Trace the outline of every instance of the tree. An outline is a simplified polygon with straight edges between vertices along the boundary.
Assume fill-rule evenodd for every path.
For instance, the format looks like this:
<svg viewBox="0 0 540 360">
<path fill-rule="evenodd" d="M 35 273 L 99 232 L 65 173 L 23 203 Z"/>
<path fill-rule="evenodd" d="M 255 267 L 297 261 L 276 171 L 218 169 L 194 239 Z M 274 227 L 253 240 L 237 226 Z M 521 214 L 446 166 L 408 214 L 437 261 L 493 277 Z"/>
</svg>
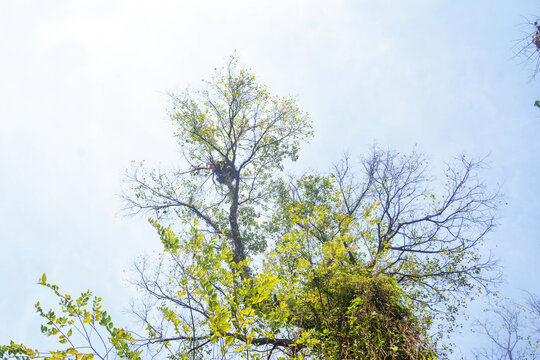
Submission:
<svg viewBox="0 0 540 360">
<path fill-rule="evenodd" d="M 536 77 L 540 68 L 540 19 L 533 20 L 535 21 L 527 20 L 524 25 L 525 29 L 523 32 L 525 36 L 516 42 L 517 49 L 516 56 L 522 58 L 525 64 L 532 64 L 531 73 L 531 79 L 536 79 Z M 534 107 L 540 107 L 540 100 L 536 100 L 534 103 Z"/>
<path fill-rule="evenodd" d="M 526 359 L 530 360 L 540 358 L 540 316 L 539 307 L 540 301 L 538 297 L 534 295 L 530 295 L 525 304 L 511 301 L 498 301 L 485 311 L 489 316 L 485 319 L 475 319 L 475 332 L 482 334 L 488 339 L 490 345 L 474 352 L 474 359 L 481 359 L 517 360 Z"/>
<path fill-rule="evenodd" d="M 313 318 L 329 315 L 332 308 L 314 306 L 310 292 L 317 289 L 319 304 L 340 303 L 341 299 L 331 299 L 326 296 L 337 296 L 335 278 L 351 279 L 379 280 L 392 286 L 400 303 L 422 315 L 413 321 L 418 341 L 424 339 L 434 312 L 442 313 L 449 322 L 471 292 L 492 280 L 493 259 L 482 259 L 479 252 L 483 239 L 494 227 L 494 215 L 499 195 L 489 193 L 476 175 L 481 163 L 461 157 L 447 167 L 445 183 L 438 194 L 431 192 L 425 157 L 417 152 L 407 156 L 374 147 L 370 155 L 362 160 L 359 173 L 355 174 L 348 158 L 336 165 L 329 175 L 306 174 L 298 179 L 282 180 L 277 173 L 286 157 L 295 160 L 299 139 L 311 134 L 310 124 L 290 100 L 283 100 L 287 111 L 273 110 L 271 116 L 260 114 L 265 109 L 258 100 L 278 106 L 279 100 L 269 100 L 266 90 L 254 97 L 255 80 L 243 70 L 237 70 L 234 60 L 223 73 L 214 79 L 196 102 L 187 94 L 173 98 L 176 106 L 171 115 L 181 128 L 177 135 L 190 169 L 168 175 L 160 172 L 143 173 L 138 168 L 132 178 L 136 193 L 126 197 L 133 212 L 149 209 L 162 221 L 179 221 L 176 232 L 153 221 L 166 247 L 177 253 L 172 265 L 149 273 L 146 264 L 139 266 L 140 280 L 137 285 L 156 299 L 187 308 L 204 323 L 206 303 L 228 304 L 218 310 L 230 343 L 237 341 L 251 349 L 261 345 L 269 354 L 277 349 L 320 348 L 321 334 L 329 330 L 329 324 L 313 323 Z M 220 326 L 202 326 L 191 319 L 187 338 L 210 340 Z M 235 323 L 239 305 L 244 312 L 254 314 L 251 322 L 257 326 L 241 336 L 236 333 L 246 331 Z M 205 248 L 204 259 L 215 259 L 210 265 L 201 259 L 186 260 L 183 255 L 194 253 L 196 248 Z M 254 291 L 257 301 L 275 304 L 261 309 L 250 307 L 244 300 L 253 298 Z M 206 286 L 212 297 L 201 302 L 194 290 Z M 165 284 L 170 278 L 185 279 L 195 280 L 169 287 Z M 171 339 L 178 335 L 165 335 L 166 331 L 154 326 L 156 336 Z M 227 261 L 227 254 L 215 255 L 215 250 L 225 251 L 227 245 L 232 251 L 232 261 Z M 199 240 L 187 247 L 180 239 L 191 239 L 195 237 L 214 240 Z M 189 352 L 202 345 L 193 341 L 180 351 Z M 139 313 L 144 322 L 150 327 L 150 313 Z M 288 320 L 284 323 L 264 323 L 270 319 Z M 185 294 L 181 304 L 177 300 L 178 292 Z M 267 152 L 262 145 L 270 143 L 273 149 Z M 272 119 L 263 125 L 257 121 L 262 118 Z M 348 300 L 342 306 L 346 310 L 353 304 Z M 234 270 L 241 263 L 242 271 Z M 232 295 L 223 289 L 232 289 Z"/>
<path fill-rule="evenodd" d="M 523 32 L 524 36 L 516 42 L 517 51 L 516 55 L 522 58 L 526 64 L 531 64 L 532 78 L 536 78 L 537 73 L 540 68 L 540 19 L 535 19 L 534 21 L 528 20 L 523 24 L 524 28 Z"/>
<path fill-rule="evenodd" d="M 404 155 L 374 147 L 356 172 L 347 156 L 327 174 L 308 173 L 285 181 L 282 173 L 287 162 L 297 160 L 299 145 L 313 134 L 308 116 L 299 110 L 292 98 L 276 98 L 233 58 L 198 92 L 173 95 L 171 117 L 178 129 L 175 134 L 183 154 L 182 171 L 146 171 L 143 166 L 136 167 L 130 179 L 131 189 L 125 196 L 128 212 L 146 211 L 163 244 L 165 252 L 156 259 L 143 259 L 135 265 L 139 277 L 133 282 L 141 291 L 141 301 L 133 307 L 147 334 L 130 337 L 122 356 L 137 356 L 144 347 L 153 355 L 162 351 L 172 358 L 194 359 L 221 358 L 429 359 L 437 356 L 437 337 L 430 334 L 434 320 L 445 319 L 450 330 L 453 316 L 479 286 L 486 286 L 492 279 L 495 263 L 479 254 L 486 235 L 493 230 L 498 194 L 489 192 L 476 175 L 481 163 L 461 157 L 447 166 L 446 181 L 436 189 L 427 173 L 427 163 L 423 154 Z"/>
</svg>

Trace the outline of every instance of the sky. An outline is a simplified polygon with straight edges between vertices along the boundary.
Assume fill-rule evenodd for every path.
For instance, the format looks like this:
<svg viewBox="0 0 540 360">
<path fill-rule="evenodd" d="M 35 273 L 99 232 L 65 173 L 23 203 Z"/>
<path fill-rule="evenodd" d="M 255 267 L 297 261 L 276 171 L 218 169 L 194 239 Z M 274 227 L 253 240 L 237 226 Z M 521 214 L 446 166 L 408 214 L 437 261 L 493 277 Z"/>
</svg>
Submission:
<svg viewBox="0 0 540 360">
<path fill-rule="evenodd" d="M 327 170 L 346 150 L 354 157 L 366 153 L 372 143 L 409 153 L 414 147 L 426 153 L 435 172 L 461 153 L 488 159 L 481 175 L 492 188 L 500 187 L 506 202 L 499 212 L 499 226 L 486 243 L 504 267 L 505 283 L 497 290 L 505 296 L 520 298 L 526 290 L 540 295 L 538 220 L 540 209 L 540 109 L 531 106 L 540 96 L 540 82 L 531 78 L 530 66 L 514 56 L 517 40 L 523 38 L 524 23 L 540 13 L 537 1 L 452 1 L 424 0 L 400 1 L 234 0 L 228 1 L 0 0 L 0 255 L 0 344 L 13 341 L 33 344 L 38 341 L 40 323 L 32 305 L 49 294 L 35 283 L 42 273 L 72 295 L 91 288 L 120 319 L 127 319 L 126 309 L 133 291 L 126 282 L 135 257 L 158 251 L 160 243 L 144 216 L 127 217 L 122 214 L 121 190 L 131 162 L 144 160 L 156 167 L 169 168 L 179 161 L 180 154 L 172 136 L 174 129 L 167 117 L 168 93 L 197 87 L 236 50 L 241 62 L 277 95 L 293 95 L 314 122 L 315 138 L 303 148 L 297 168 Z M 468 348 L 467 336 L 456 337 L 460 347 Z"/>
</svg>

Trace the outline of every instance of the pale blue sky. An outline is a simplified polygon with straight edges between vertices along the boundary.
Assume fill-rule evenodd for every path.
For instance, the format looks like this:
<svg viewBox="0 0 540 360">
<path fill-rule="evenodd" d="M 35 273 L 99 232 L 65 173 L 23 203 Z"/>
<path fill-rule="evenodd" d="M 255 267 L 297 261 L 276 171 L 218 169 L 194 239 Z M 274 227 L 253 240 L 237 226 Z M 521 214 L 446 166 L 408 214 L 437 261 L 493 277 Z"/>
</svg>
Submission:
<svg viewBox="0 0 540 360">
<path fill-rule="evenodd" d="M 3 251 L 0 266 L 0 344 L 12 340 L 34 344 L 39 333 L 39 321 L 32 304 L 47 294 L 34 283 L 42 273 L 72 294 L 91 288 L 121 317 L 131 295 L 123 281 L 136 255 L 159 249 L 159 241 L 143 217 L 126 218 L 118 214 L 122 206 L 119 196 L 124 172 L 135 159 L 167 168 L 179 158 L 167 117 L 168 92 L 197 86 L 236 49 L 242 61 L 276 94 L 293 94 L 314 121 L 316 134 L 312 143 L 304 147 L 298 168 L 326 169 L 345 151 L 360 156 L 373 142 L 402 151 L 410 151 L 415 145 L 429 157 L 436 171 L 461 151 L 480 158 L 489 154 L 485 178 L 491 186 L 500 186 L 509 204 L 501 209 L 500 226 L 487 242 L 505 267 L 506 284 L 500 293 L 521 297 L 521 289 L 540 293 L 538 219 L 540 212 L 540 109 L 531 106 L 540 96 L 540 82 L 529 81 L 530 73 L 513 55 L 514 41 L 522 36 L 519 25 L 540 12 L 537 1 L 258 1 L 78 1 L 0 0 L 0 243 Z"/>
</svg>

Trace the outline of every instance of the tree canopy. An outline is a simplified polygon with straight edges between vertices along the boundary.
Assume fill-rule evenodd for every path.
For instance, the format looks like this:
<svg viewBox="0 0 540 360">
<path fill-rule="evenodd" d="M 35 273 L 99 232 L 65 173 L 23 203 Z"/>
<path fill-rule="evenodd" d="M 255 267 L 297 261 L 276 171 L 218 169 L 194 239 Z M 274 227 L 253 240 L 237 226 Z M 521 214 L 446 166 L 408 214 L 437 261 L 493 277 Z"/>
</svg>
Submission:
<svg viewBox="0 0 540 360">
<path fill-rule="evenodd" d="M 311 121 L 292 98 L 274 96 L 233 58 L 199 91 L 173 95 L 170 116 L 177 128 L 175 135 L 183 156 L 179 171 L 146 170 L 143 165 L 134 168 L 124 200 L 130 213 L 147 212 L 165 250 L 158 258 L 143 259 L 136 264 L 137 280 L 133 281 L 142 294 L 133 311 L 143 325 L 144 333 L 115 328 L 95 298 L 92 309 L 86 309 L 91 293 L 74 300 L 43 279 L 39 282 L 58 294 L 64 317 L 38 310 L 48 322 L 42 329 L 48 335 L 56 335 L 68 348 L 54 353 L 42 353 L 14 343 L 1 348 L 0 356 L 64 358 L 107 357 L 136 358 L 161 354 L 176 359 L 248 358 L 253 359 L 432 359 L 441 353 L 434 324 L 443 323 L 449 332 L 455 314 L 476 291 L 494 279 L 494 260 L 481 256 L 482 243 L 494 227 L 498 195 L 489 191 L 476 174 L 482 163 L 462 156 L 448 165 L 442 182 L 435 182 L 429 174 L 426 157 L 418 152 L 406 155 L 376 147 L 355 166 L 347 156 L 327 173 L 307 172 L 300 176 L 284 176 L 285 166 L 298 158 L 299 145 L 313 135 Z M 76 328 L 83 335 L 89 326 L 98 335 L 101 324 L 102 352 L 93 346 L 78 346 L 70 339 Z M 83 336 L 84 341 L 92 345 L 92 338 Z"/>
</svg>

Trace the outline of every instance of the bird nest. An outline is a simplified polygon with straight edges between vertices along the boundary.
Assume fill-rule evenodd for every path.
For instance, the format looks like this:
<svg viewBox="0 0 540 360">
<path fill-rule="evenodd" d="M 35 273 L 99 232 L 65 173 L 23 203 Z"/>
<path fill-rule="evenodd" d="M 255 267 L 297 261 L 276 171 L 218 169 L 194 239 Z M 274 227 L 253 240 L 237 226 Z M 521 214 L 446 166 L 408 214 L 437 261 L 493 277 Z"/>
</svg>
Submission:
<svg viewBox="0 0 540 360">
<path fill-rule="evenodd" d="M 206 164 L 202 164 L 197 166 L 192 166 L 190 170 L 191 173 L 199 174 L 202 171 L 212 176 L 214 180 L 223 185 L 231 186 L 233 182 L 237 176 L 237 171 L 232 163 L 228 159 L 222 160 L 216 160 L 212 157 L 209 157 Z"/>
<path fill-rule="evenodd" d="M 230 185 L 236 177 L 237 173 L 236 168 L 235 170 L 234 165 L 225 160 L 223 161 L 215 161 L 210 163 L 209 165 L 215 179 L 218 183 L 226 185 Z"/>
</svg>

